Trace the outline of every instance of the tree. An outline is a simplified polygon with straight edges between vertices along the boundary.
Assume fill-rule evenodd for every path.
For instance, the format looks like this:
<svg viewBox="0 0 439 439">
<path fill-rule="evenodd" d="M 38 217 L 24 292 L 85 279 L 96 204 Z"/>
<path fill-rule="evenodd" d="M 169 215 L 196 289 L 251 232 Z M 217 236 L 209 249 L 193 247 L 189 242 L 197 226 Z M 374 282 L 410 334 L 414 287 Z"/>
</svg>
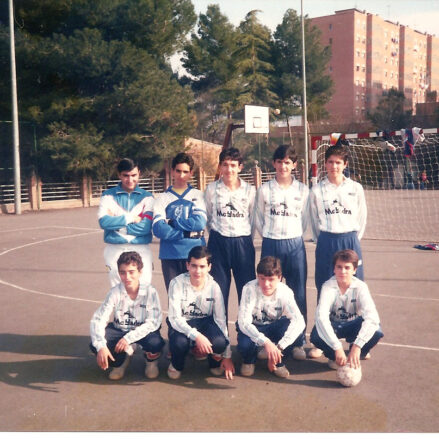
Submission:
<svg viewBox="0 0 439 439">
<path fill-rule="evenodd" d="M 258 10 L 252 10 L 246 16 L 239 26 L 239 31 L 238 48 L 235 55 L 236 59 L 236 66 L 239 73 L 240 85 L 241 89 L 236 103 L 231 103 L 231 109 L 236 110 L 243 107 L 246 104 L 270 106 L 277 96 L 270 90 L 270 81 L 273 68 L 270 51 L 271 45 L 271 32 L 267 27 L 258 22 L 257 16 Z"/>
<path fill-rule="evenodd" d="M 194 98 L 188 87 L 182 87 L 175 78 L 167 62 L 168 56 L 181 46 L 183 37 L 193 25 L 196 18 L 190 0 L 78 0 L 74 2 L 65 0 L 17 0 L 16 19 L 19 25 L 16 42 L 20 118 L 37 123 L 42 133 L 39 170 L 45 172 L 45 177 L 62 174 L 69 177 L 81 175 L 105 176 L 114 161 L 123 156 L 130 156 L 153 168 L 164 158 L 172 156 L 193 129 L 194 120 L 190 107 Z M 9 67 L 5 58 L 8 43 L 7 12 L 0 8 L 0 60 L 5 69 L 1 71 L 0 97 L 9 96 Z M 10 115 L 9 100 L 4 99 L 0 108 L 0 117 Z"/>
<path fill-rule="evenodd" d="M 224 117 L 230 118 L 227 103 L 235 100 L 238 95 L 237 80 L 237 72 L 235 62 L 235 54 L 237 47 L 237 39 L 238 33 L 236 29 L 221 12 L 218 5 L 209 5 L 205 14 L 200 13 L 198 20 L 197 32 L 192 33 L 190 41 L 184 46 L 182 64 L 190 76 L 184 77 L 182 81 L 191 85 L 196 95 L 196 102 L 195 106 L 200 124 L 200 130 L 209 135 L 211 141 L 216 141 L 218 134 L 225 124 Z"/>
<path fill-rule="evenodd" d="M 368 113 L 368 118 L 374 125 L 377 129 L 384 130 L 397 130 L 409 126 L 411 121 L 412 111 L 410 110 L 405 110 L 405 98 L 404 93 L 394 88 L 390 88 L 379 101 L 375 111 Z"/>
<path fill-rule="evenodd" d="M 301 18 L 295 11 L 289 8 L 284 15 L 282 23 L 278 25 L 274 34 L 274 40 L 272 45 L 273 63 L 274 67 L 272 87 L 278 98 L 277 105 L 281 112 L 287 119 L 293 115 L 301 113 L 303 100 L 303 82 Z M 320 43 L 320 34 L 318 28 L 310 26 L 310 21 L 305 18 L 305 50 L 307 90 L 307 111 L 310 119 L 318 120 L 326 115 L 324 107 L 331 97 L 333 84 L 330 76 L 325 74 L 326 67 L 330 59 L 330 51 L 328 47 L 322 47 Z"/>
</svg>

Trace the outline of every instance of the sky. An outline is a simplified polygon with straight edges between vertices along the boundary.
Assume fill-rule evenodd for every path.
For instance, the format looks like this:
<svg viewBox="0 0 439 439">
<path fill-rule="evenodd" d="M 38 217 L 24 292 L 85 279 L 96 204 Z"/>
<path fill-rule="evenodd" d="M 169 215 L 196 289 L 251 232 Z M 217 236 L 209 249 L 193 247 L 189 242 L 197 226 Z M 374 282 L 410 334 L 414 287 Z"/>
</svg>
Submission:
<svg viewBox="0 0 439 439">
<path fill-rule="evenodd" d="M 354 8 L 378 15 L 384 19 L 399 23 L 419 31 L 439 36 L 439 0 L 303 0 L 303 13 L 311 18 L 333 14 L 338 10 Z M 301 14 L 301 0 L 192 0 L 196 13 L 205 13 L 209 4 L 219 4 L 222 13 L 228 17 L 232 24 L 238 25 L 248 12 L 255 9 L 261 11 L 258 15 L 259 21 L 273 30 L 281 23 L 283 16 L 287 9 L 293 9 Z"/>
</svg>

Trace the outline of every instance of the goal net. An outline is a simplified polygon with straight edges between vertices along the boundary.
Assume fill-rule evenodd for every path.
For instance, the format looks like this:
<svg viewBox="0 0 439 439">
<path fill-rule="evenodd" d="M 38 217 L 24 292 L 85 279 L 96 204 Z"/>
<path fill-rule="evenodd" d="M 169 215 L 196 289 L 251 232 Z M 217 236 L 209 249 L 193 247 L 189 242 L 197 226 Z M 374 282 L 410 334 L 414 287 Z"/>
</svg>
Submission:
<svg viewBox="0 0 439 439">
<path fill-rule="evenodd" d="M 345 171 L 346 175 L 362 184 L 364 189 L 368 208 L 368 217 L 364 238 L 376 239 L 439 242 L 439 129 L 423 129 L 418 142 L 407 136 L 408 129 L 389 133 L 369 133 L 347 134 L 341 136 L 342 142 L 349 149 L 349 161 Z M 324 154 L 330 143 L 331 135 L 312 137 L 312 184 L 318 183 L 326 174 Z"/>
</svg>

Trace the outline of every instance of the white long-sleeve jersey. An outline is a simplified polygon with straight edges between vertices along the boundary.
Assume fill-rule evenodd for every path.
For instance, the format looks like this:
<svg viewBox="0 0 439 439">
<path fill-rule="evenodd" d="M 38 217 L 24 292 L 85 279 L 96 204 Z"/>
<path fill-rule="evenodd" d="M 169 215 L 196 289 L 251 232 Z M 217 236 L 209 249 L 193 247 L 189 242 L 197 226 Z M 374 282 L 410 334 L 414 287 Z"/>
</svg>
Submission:
<svg viewBox="0 0 439 439">
<path fill-rule="evenodd" d="M 367 215 L 367 209 L 363 187 L 358 183 L 350 179 L 345 177 L 342 183 L 338 186 L 330 182 L 327 177 L 312 187 L 310 194 L 310 212 L 313 235 L 314 239 L 316 240 L 321 231 L 336 233 L 344 233 L 356 231 L 359 239 L 361 239 L 365 231 Z"/>
<path fill-rule="evenodd" d="M 307 227 L 309 219 L 309 208 L 308 204 L 309 196 L 309 190 L 307 186 L 296 180 L 293 180 L 291 185 L 286 188 L 280 186 L 276 179 L 272 179 L 258 188 L 256 196 L 256 202 L 255 225 L 258 232 L 262 237 L 273 239 L 291 239 L 302 236 Z"/>
<path fill-rule="evenodd" d="M 239 329 L 253 341 L 257 346 L 262 346 L 268 339 L 264 334 L 259 331 L 255 325 L 266 325 L 278 320 L 283 316 L 291 321 L 284 335 L 281 339 L 278 344 L 281 349 L 284 349 L 293 343 L 305 329 L 305 321 L 294 299 L 294 293 L 286 284 L 279 282 L 274 294 L 270 296 L 265 296 L 258 284 L 257 278 L 249 282 L 244 286 L 238 314 L 238 321 Z"/>
<path fill-rule="evenodd" d="M 207 223 L 208 228 L 215 231 L 224 236 L 229 237 L 233 237 L 248 236 L 253 234 L 253 225 L 254 207 L 256 191 L 255 187 L 246 182 L 240 178 L 240 187 L 233 191 L 226 186 L 221 179 L 213 182 L 208 185 L 205 191 L 205 199 L 208 222 Z"/>
<path fill-rule="evenodd" d="M 162 320 L 162 312 L 158 294 L 155 288 L 151 285 L 140 284 L 139 291 L 137 296 L 133 301 L 126 292 L 124 285 L 121 283 L 111 289 L 102 305 L 97 309 L 92 318 L 90 324 L 90 329 L 92 344 L 98 351 L 107 345 L 105 337 L 105 329 L 113 313 L 113 322 L 115 326 L 126 333 L 123 338 L 130 344 L 131 344 L 145 337 L 150 333 L 160 328 Z"/>
<path fill-rule="evenodd" d="M 225 309 L 222 292 L 219 286 L 212 276 L 207 273 L 205 285 L 202 290 L 194 290 L 191 284 L 189 273 L 183 273 L 171 280 L 169 287 L 168 319 L 171 325 L 175 330 L 184 334 L 189 338 L 194 341 L 199 333 L 197 329 L 190 326 L 187 322 L 189 320 L 203 318 L 211 316 L 222 332 L 229 343 L 225 350 L 222 354 L 224 358 L 231 358 L 232 354 L 228 332 Z"/>
<path fill-rule="evenodd" d="M 364 320 L 360 330 L 354 343 L 361 348 L 368 342 L 379 328 L 380 324 L 379 316 L 376 307 L 366 283 L 355 277 L 353 278 L 350 286 L 344 294 L 341 294 L 336 278 L 333 276 L 323 284 L 320 297 L 315 316 L 315 324 L 319 335 L 332 349 L 336 350 L 341 348 L 342 344 L 337 337 L 333 328 L 330 322 L 345 322 L 353 320 L 361 316 Z"/>
</svg>

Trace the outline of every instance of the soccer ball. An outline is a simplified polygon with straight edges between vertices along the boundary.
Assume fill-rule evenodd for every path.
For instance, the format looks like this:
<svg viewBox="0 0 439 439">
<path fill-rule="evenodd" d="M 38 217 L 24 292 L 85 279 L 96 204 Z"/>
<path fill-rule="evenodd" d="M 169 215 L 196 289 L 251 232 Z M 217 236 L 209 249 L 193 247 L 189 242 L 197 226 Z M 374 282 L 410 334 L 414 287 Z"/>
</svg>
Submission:
<svg viewBox="0 0 439 439">
<path fill-rule="evenodd" d="M 345 365 L 338 368 L 336 372 L 337 380 L 341 384 L 346 387 L 350 387 L 355 386 L 361 381 L 362 376 L 361 367 L 355 369 L 351 367 L 349 363 Z"/>
</svg>

